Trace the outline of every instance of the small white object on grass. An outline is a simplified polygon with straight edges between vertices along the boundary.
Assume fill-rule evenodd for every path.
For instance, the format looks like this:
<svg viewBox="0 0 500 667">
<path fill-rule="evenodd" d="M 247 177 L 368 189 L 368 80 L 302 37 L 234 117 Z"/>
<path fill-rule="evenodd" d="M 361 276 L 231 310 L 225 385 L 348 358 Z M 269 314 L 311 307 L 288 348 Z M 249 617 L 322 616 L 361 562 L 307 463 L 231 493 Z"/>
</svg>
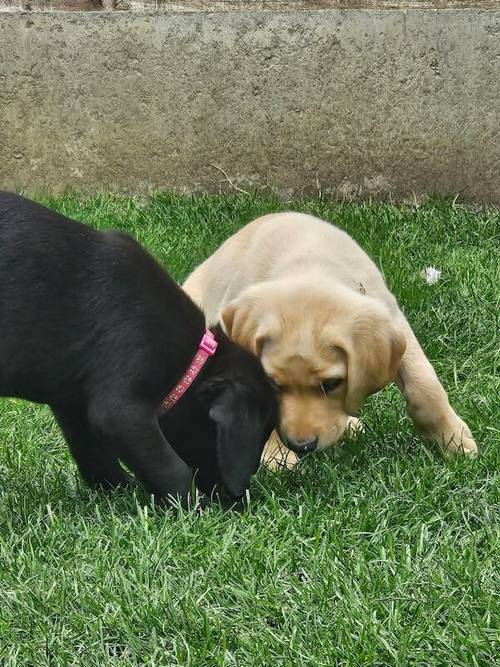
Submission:
<svg viewBox="0 0 500 667">
<path fill-rule="evenodd" d="M 433 267 L 427 267 L 421 271 L 421 276 L 427 284 L 432 285 L 436 283 L 440 278 L 442 273 L 441 270 L 437 269 Z"/>
</svg>

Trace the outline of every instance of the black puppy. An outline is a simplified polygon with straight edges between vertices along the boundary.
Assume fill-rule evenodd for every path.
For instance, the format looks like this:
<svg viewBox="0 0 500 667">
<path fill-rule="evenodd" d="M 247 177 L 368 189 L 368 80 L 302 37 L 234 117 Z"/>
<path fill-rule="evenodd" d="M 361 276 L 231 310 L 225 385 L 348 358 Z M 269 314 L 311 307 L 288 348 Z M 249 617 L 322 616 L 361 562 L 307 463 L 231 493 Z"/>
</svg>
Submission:
<svg viewBox="0 0 500 667">
<path fill-rule="evenodd" d="M 197 351 L 206 329 L 202 312 L 148 253 L 127 235 L 116 232 L 99 232 L 14 194 L 0 192 L 0 396 L 14 396 L 49 405 L 64 434 L 84 480 L 91 485 L 117 486 L 129 479 L 120 461 L 134 473 L 148 491 L 160 499 L 175 497 L 187 504 L 195 470 L 195 485 L 205 493 L 225 491 L 235 500 L 244 494 L 258 465 L 263 447 L 273 427 L 275 399 L 259 360 L 232 342 L 218 328 L 214 333 L 219 346 L 182 398 L 167 411 L 159 409 L 163 399 L 183 377 Z"/>
</svg>

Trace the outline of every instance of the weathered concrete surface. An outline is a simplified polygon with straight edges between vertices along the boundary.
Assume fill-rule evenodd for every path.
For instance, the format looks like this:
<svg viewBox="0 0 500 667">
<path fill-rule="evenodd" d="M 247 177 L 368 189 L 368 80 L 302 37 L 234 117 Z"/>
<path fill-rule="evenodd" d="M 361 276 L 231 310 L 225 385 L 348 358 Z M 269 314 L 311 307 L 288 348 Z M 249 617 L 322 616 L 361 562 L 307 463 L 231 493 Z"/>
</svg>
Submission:
<svg viewBox="0 0 500 667">
<path fill-rule="evenodd" d="M 500 11 L 460 10 L 369 11 L 332 9 L 309 12 L 129 13 L 125 12 L 61 13 L 0 13 L 0 187 L 31 191 L 91 190 L 146 191 L 150 189 L 211 190 L 230 186 L 216 165 L 239 187 L 269 186 L 283 194 L 323 191 L 342 196 L 409 198 L 434 193 L 461 193 L 464 199 L 500 203 Z"/>
<path fill-rule="evenodd" d="M 136 11 L 145 9 L 155 11 L 205 11 L 264 10 L 268 11 L 285 10 L 295 11 L 334 8 L 400 8 L 462 8 L 475 7 L 488 8 L 500 6 L 500 0 L 0 0 L 0 11 L 9 10 L 40 11 L 55 10 L 84 11 Z"/>
</svg>

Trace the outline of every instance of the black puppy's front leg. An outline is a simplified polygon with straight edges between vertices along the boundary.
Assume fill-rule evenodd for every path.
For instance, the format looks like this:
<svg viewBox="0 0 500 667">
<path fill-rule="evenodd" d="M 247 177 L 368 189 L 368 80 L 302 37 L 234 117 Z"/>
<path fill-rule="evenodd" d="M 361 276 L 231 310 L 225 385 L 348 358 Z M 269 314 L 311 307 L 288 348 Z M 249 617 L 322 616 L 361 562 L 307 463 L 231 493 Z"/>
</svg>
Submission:
<svg viewBox="0 0 500 667">
<path fill-rule="evenodd" d="M 119 457 L 136 476 L 148 492 L 161 501 L 179 499 L 184 507 L 189 506 L 189 498 L 192 488 L 193 476 L 191 470 L 168 443 L 159 427 L 156 414 L 146 407 L 133 404 L 127 405 L 120 401 L 120 409 L 107 409 L 100 405 L 96 408 L 93 420 L 97 428 L 108 438 L 112 439 Z"/>
<path fill-rule="evenodd" d="M 106 442 L 105 438 L 99 435 L 90 425 L 86 412 L 86 406 L 78 407 L 69 407 L 52 407 L 53 413 L 63 433 L 83 479 L 91 487 L 113 488 L 130 484 L 133 480 L 121 466 L 116 452 L 110 442 Z"/>
</svg>

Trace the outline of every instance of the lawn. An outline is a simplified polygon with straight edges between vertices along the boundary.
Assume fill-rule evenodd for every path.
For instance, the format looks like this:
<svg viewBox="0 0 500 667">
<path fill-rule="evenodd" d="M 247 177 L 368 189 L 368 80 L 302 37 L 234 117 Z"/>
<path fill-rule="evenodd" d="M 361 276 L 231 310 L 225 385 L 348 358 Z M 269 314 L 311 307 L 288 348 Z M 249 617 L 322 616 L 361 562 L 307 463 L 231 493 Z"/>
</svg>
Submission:
<svg viewBox="0 0 500 667">
<path fill-rule="evenodd" d="M 498 347 L 500 213 L 492 210 L 472 210 L 444 200 L 417 206 L 339 204 L 322 199 L 282 202 L 267 196 L 240 195 L 195 197 L 159 195 L 149 198 L 69 197 L 41 200 L 66 214 L 100 228 L 115 227 L 133 233 L 179 281 L 236 229 L 261 213 L 289 208 L 311 212 L 349 231 L 377 261 L 448 390 L 452 404 L 471 427 L 482 451 L 479 459 L 443 461 L 426 449 L 406 416 L 402 396 L 392 387 L 369 399 L 362 412 L 367 431 L 356 441 L 305 459 L 295 471 L 261 472 L 254 478 L 249 508 L 239 515 L 212 507 L 201 516 L 192 513 L 168 514 L 145 505 L 143 496 L 123 491 L 109 496 L 84 488 L 48 409 L 13 399 L 0 400 L 0 667 L 130 666 L 263 667 L 390 665 L 493 665 L 499 654 L 499 414 Z M 419 274 L 426 265 L 440 268 L 443 276 L 436 285 L 426 285 Z"/>
</svg>

